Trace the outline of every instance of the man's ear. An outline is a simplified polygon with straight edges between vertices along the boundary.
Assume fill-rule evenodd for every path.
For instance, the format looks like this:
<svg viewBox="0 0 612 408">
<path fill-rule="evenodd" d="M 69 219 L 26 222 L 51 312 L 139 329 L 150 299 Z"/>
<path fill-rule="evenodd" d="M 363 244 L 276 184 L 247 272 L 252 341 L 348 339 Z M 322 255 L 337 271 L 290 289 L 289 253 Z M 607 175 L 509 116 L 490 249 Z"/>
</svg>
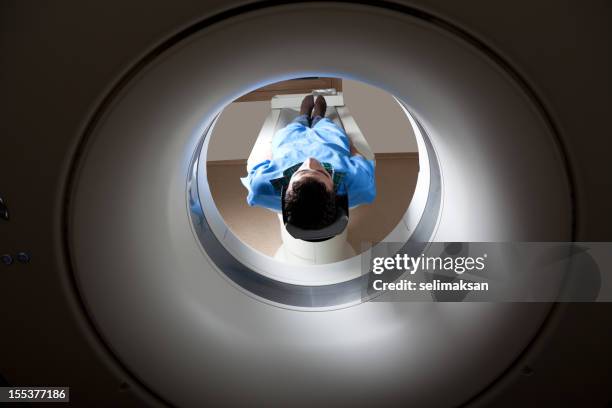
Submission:
<svg viewBox="0 0 612 408">
<path fill-rule="evenodd" d="M 347 218 L 349 213 L 348 198 L 348 194 L 346 194 L 340 195 L 336 194 L 336 204 L 337 208 L 341 209 L 347 216 Z"/>
<path fill-rule="evenodd" d="M 281 208 L 283 220 L 283 224 L 287 224 L 288 220 L 288 215 L 285 206 L 285 200 L 287 192 L 289 185 L 283 185 L 281 189 Z"/>
</svg>

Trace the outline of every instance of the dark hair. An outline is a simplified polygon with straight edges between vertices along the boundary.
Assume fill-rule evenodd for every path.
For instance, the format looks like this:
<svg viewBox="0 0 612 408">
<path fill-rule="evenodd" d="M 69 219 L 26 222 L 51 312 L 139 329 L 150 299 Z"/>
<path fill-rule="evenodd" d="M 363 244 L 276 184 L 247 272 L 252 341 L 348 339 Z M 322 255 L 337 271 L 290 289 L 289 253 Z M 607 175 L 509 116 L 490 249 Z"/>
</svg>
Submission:
<svg viewBox="0 0 612 408">
<path fill-rule="evenodd" d="M 321 229 L 331 224 L 335 221 L 337 212 L 336 203 L 336 195 L 334 191 L 329 191 L 324 183 L 318 180 L 311 178 L 303 178 L 293 183 L 291 189 L 285 193 L 284 205 L 287 216 L 287 221 L 294 226 L 304 229 Z"/>
</svg>

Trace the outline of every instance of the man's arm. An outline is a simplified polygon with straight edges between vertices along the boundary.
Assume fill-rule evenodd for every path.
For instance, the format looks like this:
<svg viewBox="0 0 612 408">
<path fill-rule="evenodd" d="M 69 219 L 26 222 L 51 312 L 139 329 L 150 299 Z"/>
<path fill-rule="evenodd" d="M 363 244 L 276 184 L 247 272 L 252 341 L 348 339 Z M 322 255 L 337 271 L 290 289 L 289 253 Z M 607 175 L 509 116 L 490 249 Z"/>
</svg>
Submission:
<svg viewBox="0 0 612 408">
<path fill-rule="evenodd" d="M 358 153 L 350 157 L 350 161 L 352 165 L 349 171 L 348 178 L 346 182 L 346 186 L 349 198 L 349 206 L 352 207 L 363 204 L 368 204 L 375 200 L 376 194 L 375 167 L 374 163 Z"/>
<path fill-rule="evenodd" d="M 266 160 L 253 167 L 246 177 L 241 178 L 242 184 L 246 187 L 249 192 L 247 198 L 247 203 L 251 206 L 258 206 L 267 208 L 276 211 L 281 211 L 280 196 L 275 190 L 273 185 L 270 181 L 270 173 L 275 171 L 275 164 L 270 162 L 269 160 Z"/>
</svg>

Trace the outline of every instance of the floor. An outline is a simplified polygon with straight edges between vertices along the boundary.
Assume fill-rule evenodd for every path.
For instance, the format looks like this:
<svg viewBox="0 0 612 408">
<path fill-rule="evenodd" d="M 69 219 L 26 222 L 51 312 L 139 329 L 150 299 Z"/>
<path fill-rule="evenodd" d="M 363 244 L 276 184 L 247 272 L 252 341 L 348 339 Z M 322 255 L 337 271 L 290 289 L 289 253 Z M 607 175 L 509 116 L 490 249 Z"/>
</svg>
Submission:
<svg viewBox="0 0 612 408">
<path fill-rule="evenodd" d="M 358 254 L 370 246 L 380 241 L 393 230 L 407 209 L 415 189 L 418 173 L 418 159 L 416 154 L 376 154 L 376 169 L 377 197 L 373 203 L 351 210 L 348 234 L 349 242 Z M 238 161 L 219 161 L 208 163 L 208 175 L 213 199 L 225 221 L 234 234 L 251 247 L 272 257 L 281 244 L 279 222 L 276 214 L 263 208 L 249 207 L 246 202 L 246 191 L 239 179 L 246 174 L 245 163 Z"/>
</svg>

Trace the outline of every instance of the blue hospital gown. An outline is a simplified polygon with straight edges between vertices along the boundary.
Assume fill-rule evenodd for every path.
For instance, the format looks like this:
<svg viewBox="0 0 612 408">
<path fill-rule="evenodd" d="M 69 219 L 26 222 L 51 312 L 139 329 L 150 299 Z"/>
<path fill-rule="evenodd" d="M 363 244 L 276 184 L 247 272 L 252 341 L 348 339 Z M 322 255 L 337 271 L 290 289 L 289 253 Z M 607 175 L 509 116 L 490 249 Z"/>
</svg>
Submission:
<svg viewBox="0 0 612 408">
<path fill-rule="evenodd" d="M 371 203 L 376 195 L 374 162 L 359 155 L 351 156 L 349 140 L 344 130 L 327 118 L 320 119 L 312 128 L 303 125 L 304 120 L 300 121 L 298 117 L 295 121 L 290 123 L 275 134 L 272 140 L 272 159 L 263 161 L 253 166 L 246 177 L 241 178 L 242 183 L 248 190 L 247 202 L 251 206 L 260 206 L 279 212 L 281 211 L 281 186 L 287 184 L 291 176 L 307 158 L 312 157 L 321 162 L 328 170 L 332 170 L 333 179 L 337 194 L 348 194 L 349 207 L 354 207 L 361 204 Z"/>
</svg>

